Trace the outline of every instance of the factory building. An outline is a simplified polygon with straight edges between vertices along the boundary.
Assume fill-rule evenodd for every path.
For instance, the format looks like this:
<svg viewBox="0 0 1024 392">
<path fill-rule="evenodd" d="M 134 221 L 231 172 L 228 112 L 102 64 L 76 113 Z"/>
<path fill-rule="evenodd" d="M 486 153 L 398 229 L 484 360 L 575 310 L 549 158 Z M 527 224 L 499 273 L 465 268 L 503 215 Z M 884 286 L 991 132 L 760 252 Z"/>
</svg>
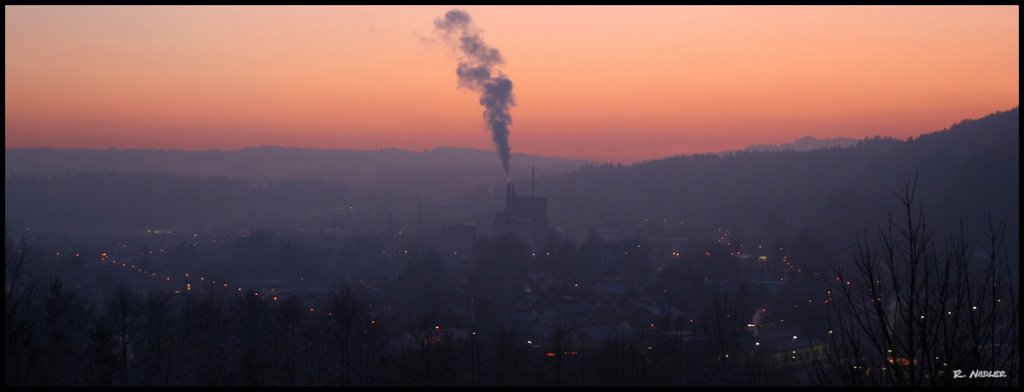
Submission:
<svg viewBox="0 0 1024 392">
<path fill-rule="evenodd" d="M 505 210 L 497 213 L 494 222 L 494 236 L 499 236 L 511 234 L 520 238 L 533 252 L 542 247 L 548 233 L 547 210 L 547 198 L 535 196 L 535 180 L 533 184 L 530 196 L 519 196 L 516 192 L 515 186 L 512 182 L 507 185 Z"/>
</svg>

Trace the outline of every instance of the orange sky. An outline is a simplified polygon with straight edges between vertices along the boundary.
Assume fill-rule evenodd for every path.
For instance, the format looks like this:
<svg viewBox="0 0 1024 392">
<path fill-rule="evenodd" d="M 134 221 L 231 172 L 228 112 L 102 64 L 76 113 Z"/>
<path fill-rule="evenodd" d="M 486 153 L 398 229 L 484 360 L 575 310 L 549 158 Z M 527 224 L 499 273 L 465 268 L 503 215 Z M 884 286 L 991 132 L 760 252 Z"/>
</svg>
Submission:
<svg viewBox="0 0 1024 392">
<path fill-rule="evenodd" d="M 627 162 L 679 154 L 741 148 L 753 144 L 788 142 L 806 135 L 820 137 L 908 136 L 941 129 L 958 121 L 1018 106 L 1019 74 L 1018 7 L 794 7 L 536 7 L 466 7 L 488 43 L 502 51 L 519 105 L 512 110 L 512 152 Z M 433 34 L 433 22 L 447 7 L 84 7 L 5 6 L 5 147 L 41 147 L 233 149 L 262 145 L 369 149 L 392 147 L 420 150 L 444 145 L 492 148 L 475 93 L 457 87 L 454 56 Z"/>
</svg>

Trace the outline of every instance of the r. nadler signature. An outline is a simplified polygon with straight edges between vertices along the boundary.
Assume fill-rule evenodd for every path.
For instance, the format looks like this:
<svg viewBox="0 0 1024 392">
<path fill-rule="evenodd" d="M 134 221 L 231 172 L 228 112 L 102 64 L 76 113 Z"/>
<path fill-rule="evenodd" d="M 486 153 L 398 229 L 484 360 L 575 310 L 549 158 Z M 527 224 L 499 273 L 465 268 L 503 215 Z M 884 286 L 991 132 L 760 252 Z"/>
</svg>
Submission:
<svg viewBox="0 0 1024 392">
<path fill-rule="evenodd" d="M 971 379 L 978 378 L 1006 378 L 1006 372 L 1001 370 L 997 371 L 993 370 L 972 370 L 969 375 L 964 375 L 962 370 L 954 370 L 953 378 L 956 379 L 967 378 Z"/>
</svg>

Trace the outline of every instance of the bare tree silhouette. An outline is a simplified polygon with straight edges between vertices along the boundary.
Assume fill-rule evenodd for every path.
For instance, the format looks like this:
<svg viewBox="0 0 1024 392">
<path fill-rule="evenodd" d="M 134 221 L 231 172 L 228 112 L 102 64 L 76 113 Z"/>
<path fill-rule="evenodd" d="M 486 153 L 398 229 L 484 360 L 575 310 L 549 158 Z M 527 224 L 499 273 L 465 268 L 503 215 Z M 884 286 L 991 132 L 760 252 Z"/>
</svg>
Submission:
<svg viewBox="0 0 1024 392">
<path fill-rule="evenodd" d="M 967 385 L 1018 385 L 1019 321 L 1019 290 L 1012 275 L 1004 243 L 1005 226 L 989 223 L 985 242 L 976 248 L 969 242 L 962 222 L 958 232 L 939 246 L 934 239 L 934 230 L 928 225 L 917 195 L 917 175 L 895 193 L 900 203 L 899 217 L 889 217 L 888 225 L 878 230 L 876 247 L 859 234 L 851 268 L 838 268 L 830 280 L 825 302 L 830 346 L 826 366 L 818 368 L 819 382 L 826 384 L 910 386 Z M 972 370 L 1005 371 L 1006 378 L 959 379 L 959 375 L 967 377 Z"/>
</svg>

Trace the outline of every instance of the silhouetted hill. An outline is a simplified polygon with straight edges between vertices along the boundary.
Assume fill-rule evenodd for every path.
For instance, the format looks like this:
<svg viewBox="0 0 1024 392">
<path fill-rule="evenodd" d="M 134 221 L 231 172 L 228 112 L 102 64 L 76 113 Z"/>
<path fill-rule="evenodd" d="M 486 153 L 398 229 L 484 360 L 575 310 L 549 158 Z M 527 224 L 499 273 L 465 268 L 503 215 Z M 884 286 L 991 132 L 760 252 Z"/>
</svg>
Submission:
<svg viewBox="0 0 1024 392">
<path fill-rule="evenodd" d="M 808 151 L 754 151 L 682 156 L 630 165 L 587 165 L 580 171 L 537 180 L 539 190 L 549 198 L 551 220 L 563 224 L 566 232 L 577 235 L 595 222 L 628 230 L 642 224 L 643 220 L 721 226 L 762 238 L 790 238 L 802 229 L 813 231 L 842 246 L 851 243 L 857 230 L 873 229 L 885 221 L 887 212 L 896 207 L 894 193 L 912 174 L 919 173 L 919 200 L 924 201 L 929 220 L 944 230 L 955 226 L 959 218 L 965 218 L 970 231 L 980 234 L 990 213 L 996 223 L 1006 222 L 1010 241 L 1015 242 L 1019 235 L 1019 112 L 1017 108 L 975 120 L 965 120 L 945 130 L 904 141 L 888 138 L 868 138 L 849 148 L 827 148 Z"/>
</svg>

